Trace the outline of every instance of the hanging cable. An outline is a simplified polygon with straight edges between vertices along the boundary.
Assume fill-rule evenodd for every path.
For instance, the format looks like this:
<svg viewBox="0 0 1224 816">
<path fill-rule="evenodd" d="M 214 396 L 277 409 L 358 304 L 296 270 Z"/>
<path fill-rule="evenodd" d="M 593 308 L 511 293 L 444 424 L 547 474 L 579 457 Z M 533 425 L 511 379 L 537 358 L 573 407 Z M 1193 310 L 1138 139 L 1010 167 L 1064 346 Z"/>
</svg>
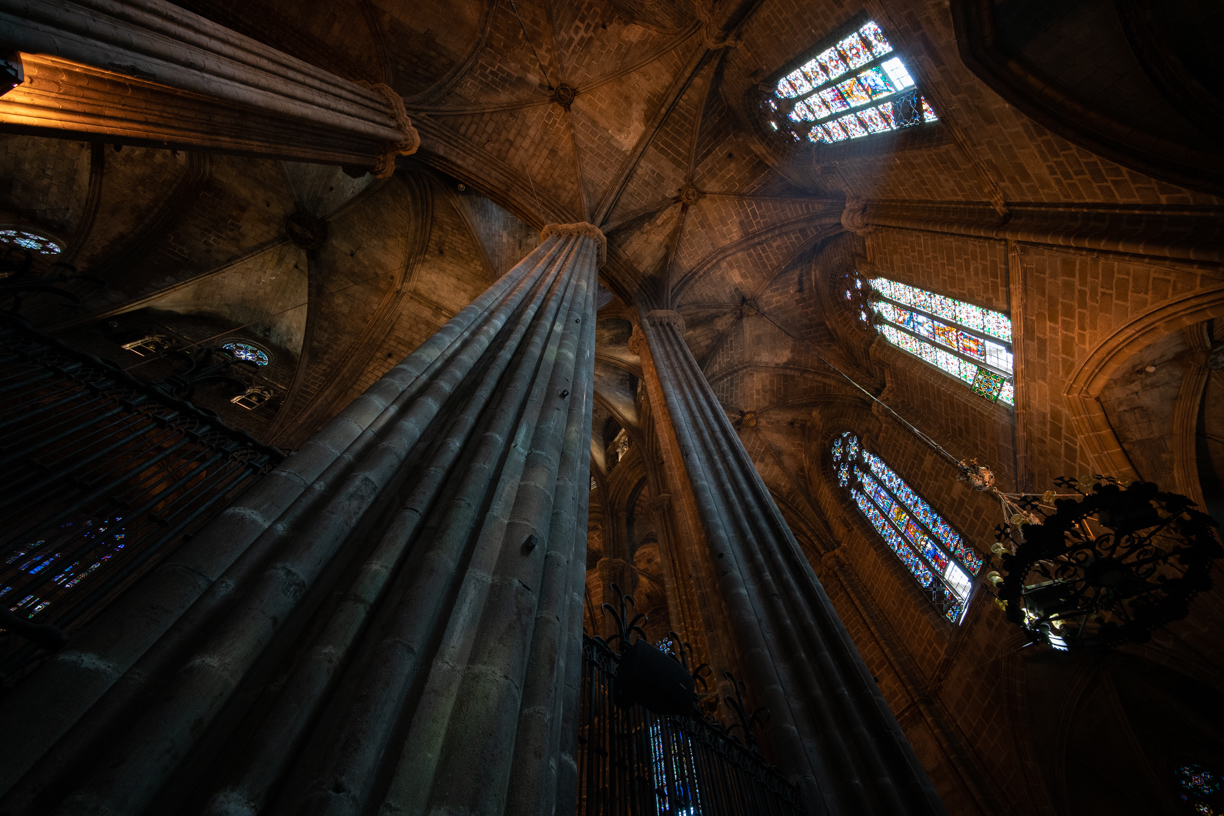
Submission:
<svg viewBox="0 0 1224 816">
<path fill-rule="evenodd" d="M 554 90 L 546 70 L 529 36 L 515 5 L 514 0 L 509 0 L 512 9 L 519 22 L 525 38 L 534 55 L 541 70 L 549 90 Z"/>
<path fill-rule="evenodd" d="M 964 463 L 941 446 L 930 437 L 922 432 L 893 409 L 859 384 L 847 374 L 823 356 L 807 341 L 793 333 L 770 316 L 760 310 L 758 305 L 757 313 L 776 327 L 793 340 L 801 344 L 819 360 L 850 383 L 853 387 L 866 396 L 874 403 L 879 405 L 905 427 L 959 470 L 963 471 L 965 467 Z"/>
</svg>

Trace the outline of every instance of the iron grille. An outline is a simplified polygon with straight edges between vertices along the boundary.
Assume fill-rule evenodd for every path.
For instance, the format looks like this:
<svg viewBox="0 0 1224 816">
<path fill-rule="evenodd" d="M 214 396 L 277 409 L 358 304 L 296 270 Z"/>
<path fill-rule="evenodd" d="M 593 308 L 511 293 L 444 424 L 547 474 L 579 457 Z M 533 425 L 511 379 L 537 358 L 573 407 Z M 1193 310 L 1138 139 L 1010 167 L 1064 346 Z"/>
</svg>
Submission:
<svg viewBox="0 0 1224 816">
<path fill-rule="evenodd" d="M 171 397 L 93 356 L 78 353 L 56 340 L 41 335 L 19 318 L 2 316 L 0 332 L 0 613 L 10 612 L 0 633 L 0 678 L 12 679 L 38 655 L 39 644 L 81 626 L 261 475 L 283 460 L 284 454 L 222 424 L 215 416 Z"/>
<path fill-rule="evenodd" d="M 801 814 L 795 787 L 758 753 L 744 746 L 719 724 L 698 716 L 659 716 L 637 704 L 621 706 L 614 701 L 618 657 L 601 641 L 584 635 L 578 767 L 579 771 L 578 812 L 584 816 L 785 816 Z"/>
</svg>

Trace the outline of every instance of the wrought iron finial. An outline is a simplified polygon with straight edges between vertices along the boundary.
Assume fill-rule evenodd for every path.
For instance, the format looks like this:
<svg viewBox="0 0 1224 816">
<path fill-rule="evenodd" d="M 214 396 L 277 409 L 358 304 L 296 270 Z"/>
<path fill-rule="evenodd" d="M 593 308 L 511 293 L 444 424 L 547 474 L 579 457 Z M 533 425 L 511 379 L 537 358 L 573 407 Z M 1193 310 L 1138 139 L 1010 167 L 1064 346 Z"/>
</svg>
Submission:
<svg viewBox="0 0 1224 816">
<path fill-rule="evenodd" d="M 611 614 L 617 626 L 617 632 L 606 640 L 610 647 L 613 641 L 618 641 L 618 651 L 622 654 L 628 650 L 631 644 L 632 635 L 635 631 L 641 638 L 645 639 L 646 635 L 638 622 L 645 623 L 649 620 L 646 615 L 639 613 L 633 617 L 629 617 L 629 607 L 635 606 L 633 596 L 623 592 L 617 583 L 613 582 L 609 584 L 619 602 L 619 609 L 606 602 L 601 605 L 601 610 L 606 614 Z"/>
<path fill-rule="evenodd" d="M 708 692 L 708 685 L 705 678 L 712 674 L 712 669 L 708 663 L 701 663 L 695 667 L 691 666 L 693 649 L 689 642 L 682 642 L 679 635 L 674 631 L 669 631 L 669 654 L 685 668 L 693 679 L 695 686 L 699 684 L 702 690 L 702 695 Z"/>
<path fill-rule="evenodd" d="M 745 681 L 737 680 L 730 671 L 725 671 L 724 675 L 735 691 L 735 697 L 728 695 L 724 697 L 726 703 L 736 716 L 739 722 L 730 726 L 727 730 L 731 732 L 738 728 L 742 733 L 742 737 L 745 747 L 755 752 L 759 752 L 759 743 L 754 730 L 756 726 L 765 724 L 769 718 L 769 709 L 760 706 L 749 714 L 744 696 L 746 689 Z"/>
</svg>

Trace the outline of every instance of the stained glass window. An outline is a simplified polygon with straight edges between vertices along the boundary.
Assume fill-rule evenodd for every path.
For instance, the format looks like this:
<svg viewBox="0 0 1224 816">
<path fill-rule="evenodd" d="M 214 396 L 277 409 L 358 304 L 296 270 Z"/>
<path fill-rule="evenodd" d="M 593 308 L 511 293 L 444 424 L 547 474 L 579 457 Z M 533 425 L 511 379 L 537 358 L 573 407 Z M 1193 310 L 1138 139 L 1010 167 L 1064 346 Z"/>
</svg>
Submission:
<svg viewBox="0 0 1224 816">
<path fill-rule="evenodd" d="M 776 81 L 773 91 L 765 98 L 763 109 L 772 130 L 787 133 L 796 142 L 833 143 L 916 126 L 938 121 L 935 112 L 881 28 L 873 21 L 869 21 Z"/>
<path fill-rule="evenodd" d="M 873 322 L 888 342 L 920 358 L 962 381 L 976 394 L 992 402 L 1014 405 L 1014 386 L 1011 320 L 1005 314 L 884 278 L 876 278 L 866 281 L 855 273 L 848 276 L 845 290 L 847 300 L 856 300 L 862 290 L 868 291 L 868 307 L 874 315 L 874 322 L 865 313 L 859 316 L 865 322 Z"/>
<path fill-rule="evenodd" d="M 697 775 L 695 754 L 689 737 L 673 721 L 663 720 L 651 724 L 649 728 L 656 804 L 656 812 L 662 816 L 698 816 L 702 813 L 700 789 L 697 784 Z"/>
<path fill-rule="evenodd" d="M 847 431 L 833 441 L 832 458 L 839 485 L 848 490 L 859 509 L 913 576 L 918 584 L 950 621 L 957 623 L 961 620 L 973 587 L 973 578 L 982 568 L 984 559 L 976 549 L 966 543 L 957 531 L 908 486 L 881 458 L 864 449 L 854 434 Z"/>
<path fill-rule="evenodd" d="M 266 352 L 253 345 L 244 342 L 234 341 L 223 343 L 221 348 L 232 353 L 237 359 L 254 363 L 259 366 L 265 366 L 269 364 L 269 358 Z"/>
<path fill-rule="evenodd" d="M 42 255 L 59 255 L 62 251 L 62 247 L 56 242 L 46 237 L 18 229 L 8 228 L 0 230 L 0 244 L 13 245 Z"/>
<path fill-rule="evenodd" d="M 1179 766 L 1173 773 L 1179 790 L 1179 796 L 1188 806 L 1186 812 L 1206 816 L 1224 816 L 1224 774 L 1214 772 L 1196 763 Z"/>
</svg>

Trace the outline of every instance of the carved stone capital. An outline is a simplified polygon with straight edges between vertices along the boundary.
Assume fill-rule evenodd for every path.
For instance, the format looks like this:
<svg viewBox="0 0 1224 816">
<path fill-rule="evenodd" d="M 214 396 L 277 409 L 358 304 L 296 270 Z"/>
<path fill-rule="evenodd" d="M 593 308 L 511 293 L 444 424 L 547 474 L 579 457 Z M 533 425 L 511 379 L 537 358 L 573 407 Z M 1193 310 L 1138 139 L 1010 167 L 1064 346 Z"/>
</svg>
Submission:
<svg viewBox="0 0 1224 816">
<path fill-rule="evenodd" d="M 544 227 L 541 233 L 542 241 L 554 235 L 562 236 L 571 235 L 582 235 L 592 238 L 596 243 L 598 251 L 598 263 L 602 266 L 606 260 L 606 238 L 599 228 L 587 222 L 580 222 L 568 224 L 549 224 Z"/>
<path fill-rule="evenodd" d="M 845 230 L 864 237 L 874 231 L 874 227 L 869 224 L 866 215 L 867 202 L 861 198 L 849 197 L 846 201 L 845 208 L 841 216 L 841 224 Z"/>
<path fill-rule="evenodd" d="M 420 143 L 419 134 L 412 125 L 403 103 L 402 97 L 385 83 L 370 83 L 366 81 L 357 81 L 358 85 L 380 93 L 387 101 L 395 129 L 404 136 L 399 142 L 386 142 L 375 160 L 374 175 L 378 178 L 387 178 L 393 174 L 396 156 L 413 154 L 419 149 Z"/>
<path fill-rule="evenodd" d="M 683 318 L 677 311 L 671 310 L 653 310 L 648 312 L 645 319 L 649 323 L 654 326 L 670 326 L 675 327 L 682 335 L 685 330 L 685 326 Z"/>
</svg>

